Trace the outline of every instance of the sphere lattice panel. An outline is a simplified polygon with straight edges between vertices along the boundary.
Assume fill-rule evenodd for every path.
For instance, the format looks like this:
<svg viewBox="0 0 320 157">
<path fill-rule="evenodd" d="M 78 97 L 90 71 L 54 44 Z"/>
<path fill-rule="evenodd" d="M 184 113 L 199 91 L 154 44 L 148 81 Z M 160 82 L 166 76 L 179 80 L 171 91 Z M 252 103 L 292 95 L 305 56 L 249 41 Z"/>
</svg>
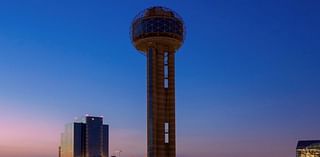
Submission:
<svg viewBox="0 0 320 157">
<path fill-rule="evenodd" d="M 130 31 L 131 39 L 136 48 L 141 51 L 145 51 L 151 44 L 155 44 L 162 45 L 169 47 L 176 50 L 181 46 L 184 40 L 184 36 L 185 32 L 184 24 L 182 18 L 175 12 L 167 8 L 156 6 L 158 7 L 154 7 L 148 8 L 139 13 L 134 19 L 132 23 L 131 29 Z"/>
</svg>

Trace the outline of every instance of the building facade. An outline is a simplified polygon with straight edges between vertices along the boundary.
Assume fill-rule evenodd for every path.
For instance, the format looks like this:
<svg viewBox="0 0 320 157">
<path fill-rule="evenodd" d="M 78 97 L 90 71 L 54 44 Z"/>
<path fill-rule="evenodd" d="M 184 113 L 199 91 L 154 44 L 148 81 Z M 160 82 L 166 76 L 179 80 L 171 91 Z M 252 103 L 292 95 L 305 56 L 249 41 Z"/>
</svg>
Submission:
<svg viewBox="0 0 320 157">
<path fill-rule="evenodd" d="M 296 157 L 320 157 L 320 140 L 311 140 L 307 141 L 298 141 L 296 149 Z"/>
<path fill-rule="evenodd" d="M 76 122 L 70 123 L 65 125 L 65 131 L 61 134 L 60 155 L 62 157 L 108 157 L 109 153 L 109 129 L 107 124 L 103 124 L 103 118 L 101 117 L 86 116 L 83 120 L 83 122 Z"/>
</svg>

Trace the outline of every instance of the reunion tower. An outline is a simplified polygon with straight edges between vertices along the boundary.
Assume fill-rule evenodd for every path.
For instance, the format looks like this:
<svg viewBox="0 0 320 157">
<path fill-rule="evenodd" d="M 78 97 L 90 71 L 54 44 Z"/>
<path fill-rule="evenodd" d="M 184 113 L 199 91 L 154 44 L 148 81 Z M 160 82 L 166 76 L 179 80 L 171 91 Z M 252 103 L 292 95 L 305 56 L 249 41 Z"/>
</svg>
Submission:
<svg viewBox="0 0 320 157">
<path fill-rule="evenodd" d="M 184 34 L 185 32 L 183 20 L 177 13 L 167 8 L 157 6 L 146 9 L 139 13 L 133 20 L 131 28 L 131 39 L 135 47 L 147 57 L 147 157 L 176 157 L 175 118 L 175 65 L 174 61 L 175 53 L 180 47 L 184 40 Z"/>
</svg>

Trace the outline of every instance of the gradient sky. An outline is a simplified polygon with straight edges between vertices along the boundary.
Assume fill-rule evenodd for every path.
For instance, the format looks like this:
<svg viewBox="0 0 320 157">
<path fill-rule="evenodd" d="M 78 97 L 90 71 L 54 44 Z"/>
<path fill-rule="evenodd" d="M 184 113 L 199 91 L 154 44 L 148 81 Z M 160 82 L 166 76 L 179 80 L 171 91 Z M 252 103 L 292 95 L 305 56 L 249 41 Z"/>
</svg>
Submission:
<svg viewBox="0 0 320 157">
<path fill-rule="evenodd" d="M 123 150 L 122 157 L 142 157 L 146 149 L 146 58 L 138 53 L 132 45 L 129 36 L 129 27 L 134 16 L 140 11 L 152 5 L 162 5 L 177 11 L 184 19 L 187 29 L 187 36 L 183 46 L 176 55 L 176 91 L 177 157 L 218 157 L 294 157 L 297 139 L 320 139 L 320 19 L 320 0 L 314 0 L 240 0 L 202 0 L 192 1 L 170 0 L 155 1 L 137 0 L 89 0 L 1 0 L 0 5 L 0 157 L 56 157 L 58 152 L 59 139 L 65 123 L 73 121 L 74 117 L 89 113 L 93 115 L 103 115 L 105 123 L 110 124 L 110 145 L 111 153 L 117 149 Z"/>
</svg>

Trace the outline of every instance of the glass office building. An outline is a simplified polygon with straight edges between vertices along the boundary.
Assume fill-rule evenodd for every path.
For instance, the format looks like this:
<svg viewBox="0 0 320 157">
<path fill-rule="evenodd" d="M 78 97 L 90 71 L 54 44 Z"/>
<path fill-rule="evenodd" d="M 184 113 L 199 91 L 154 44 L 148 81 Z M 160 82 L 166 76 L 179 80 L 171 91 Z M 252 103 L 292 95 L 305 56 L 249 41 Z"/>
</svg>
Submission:
<svg viewBox="0 0 320 157">
<path fill-rule="evenodd" d="M 298 141 L 298 143 L 296 149 L 296 157 L 320 157 L 320 140 L 310 140 L 308 141 Z"/>
<path fill-rule="evenodd" d="M 86 116 L 83 120 L 83 122 L 75 122 L 65 125 L 65 129 L 61 136 L 61 143 L 60 148 L 61 146 L 60 153 L 61 157 L 108 157 L 109 147 L 109 130 L 108 125 L 103 124 L 103 118 L 101 117 Z"/>
</svg>

